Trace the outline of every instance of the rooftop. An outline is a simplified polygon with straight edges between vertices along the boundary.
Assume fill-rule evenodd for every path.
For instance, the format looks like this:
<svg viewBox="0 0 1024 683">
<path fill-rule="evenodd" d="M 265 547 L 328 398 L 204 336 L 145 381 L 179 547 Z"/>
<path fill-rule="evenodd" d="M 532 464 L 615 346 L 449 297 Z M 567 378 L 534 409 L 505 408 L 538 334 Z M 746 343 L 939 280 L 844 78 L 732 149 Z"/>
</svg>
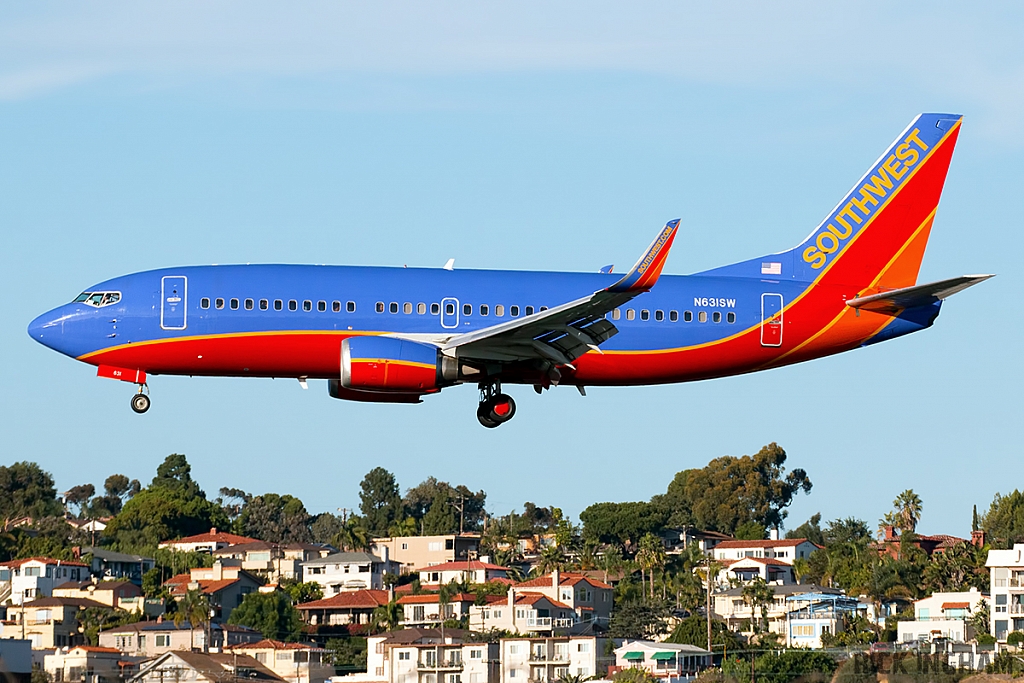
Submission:
<svg viewBox="0 0 1024 683">
<path fill-rule="evenodd" d="M 468 561 L 453 561 L 421 568 L 414 570 L 415 572 L 434 571 L 470 571 L 484 569 L 484 570 L 509 571 L 510 568 L 494 564 L 482 562 L 474 560 Z"/>
<path fill-rule="evenodd" d="M 45 557 L 36 556 L 0 563 L 0 567 L 4 567 L 12 569 L 18 568 L 27 563 L 39 563 L 47 565 L 53 565 L 87 567 L 87 565 L 79 561 L 67 560 L 62 560 Z"/>
<path fill-rule="evenodd" d="M 376 563 L 382 563 L 381 558 L 366 552 L 338 552 L 321 558 L 317 558 L 304 562 L 303 565 L 332 564 Z"/>
<path fill-rule="evenodd" d="M 256 542 L 256 539 L 220 531 L 214 526 L 209 532 L 186 537 L 174 540 L 164 541 L 159 545 L 186 544 L 212 542 L 223 543 L 230 545 Z"/>
<path fill-rule="evenodd" d="M 364 589 L 350 592 L 342 592 L 327 598 L 297 605 L 298 610 L 325 609 L 362 609 L 374 608 L 385 605 L 389 602 L 388 592 L 383 590 Z"/>
<path fill-rule="evenodd" d="M 730 549 L 757 548 L 794 547 L 804 543 L 811 543 L 807 538 L 797 538 L 795 539 L 781 539 L 773 540 L 769 539 L 759 540 L 726 540 L 722 541 L 715 546 L 715 550 Z"/>
<path fill-rule="evenodd" d="M 561 572 L 559 578 L 559 586 L 563 585 L 572 586 L 582 581 L 586 581 L 594 587 L 599 588 L 611 589 L 611 586 L 597 579 L 580 573 L 566 572 Z M 539 587 L 550 587 L 552 584 L 552 574 L 548 574 L 516 584 L 516 587 L 522 588 Z"/>
</svg>

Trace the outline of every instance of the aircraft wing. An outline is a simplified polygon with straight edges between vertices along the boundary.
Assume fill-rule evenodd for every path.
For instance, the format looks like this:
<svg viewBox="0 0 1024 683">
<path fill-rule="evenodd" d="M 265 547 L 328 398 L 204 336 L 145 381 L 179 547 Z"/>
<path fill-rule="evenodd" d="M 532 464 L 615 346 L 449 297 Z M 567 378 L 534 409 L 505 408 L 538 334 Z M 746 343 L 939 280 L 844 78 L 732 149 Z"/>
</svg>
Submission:
<svg viewBox="0 0 1024 683">
<path fill-rule="evenodd" d="M 990 278 L 995 275 L 968 275 L 931 283 L 893 290 L 851 299 L 846 302 L 850 307 L 886 314 L 894 315 L 905 309 L 934 303 Z"/>
<path fill-rule="evenodd" d="M 611 311 L 653 287 L 659 277 L 679 226 L 677 218 L 667 224 L 637 263 L 624 277 L 609 287 L 582 298 L 526 316 L 468 333 L 453 336 L 441 345 L 442 352 L 459 357 L 504 362 L 539 358 L 566 366 L 589 350 L 599 350 L 599 345 L 616 334 L 619 330 L 604 316 Z"/>
</svg>

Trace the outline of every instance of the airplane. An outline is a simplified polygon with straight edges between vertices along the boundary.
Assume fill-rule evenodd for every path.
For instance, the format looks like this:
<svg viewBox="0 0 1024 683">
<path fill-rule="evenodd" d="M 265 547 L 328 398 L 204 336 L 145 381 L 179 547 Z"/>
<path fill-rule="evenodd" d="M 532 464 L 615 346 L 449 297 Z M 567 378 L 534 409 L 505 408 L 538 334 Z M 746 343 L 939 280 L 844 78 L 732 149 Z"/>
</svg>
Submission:
<svg viewBox="0 0 1024 683">
<path fill-rule="evenodd" d="M 122 276 L 91 286 L 73 300 L 36 318 L 27 329 L 33 340 L 97 368 L 97 375 L 138 385 L 130 407 L 139 414 L 150 409 L 148 375 L 297 378 L 305 389 L 307 379 L 327 379 L 329 395 L 337 399 L 387 403 L 420 403 L 423 397 L 460 384 L 477 384 L 480 394 L 476 417 L 483 426 L 494 429 L 516 413 L 515 401 L 501 388 L 507 384 L 532 385 L 538 393 L 560 384 L 575 386 L 584 396 L 586 387 L 647 385 L 693 381 L 759 371 L 818 358 L 896 338 L 932 326 L 946 297 L 993 276 L 969 275 L 920 285 L 916 282 L 962 119 L 960 115 L 930 113 L 918 115 L 808 237 L 792 249 L 685 276 L 661 275 L 681 221 L 669 221 L 634 266 L 621 278 L 607 266 L 597 273 L 462 270 L 449 261 L 442 269 L 295 265 L 215 265 L 159 269 Z"/>
</svg>

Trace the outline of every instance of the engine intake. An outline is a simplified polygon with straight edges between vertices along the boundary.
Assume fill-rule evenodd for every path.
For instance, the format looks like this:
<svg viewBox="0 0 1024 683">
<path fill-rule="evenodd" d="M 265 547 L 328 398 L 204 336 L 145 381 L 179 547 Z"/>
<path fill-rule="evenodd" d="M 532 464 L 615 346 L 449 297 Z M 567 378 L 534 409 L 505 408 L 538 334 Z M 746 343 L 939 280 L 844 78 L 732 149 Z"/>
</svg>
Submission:
<svg viewBox="0 0 1024 683">
<path fill-rule="evenodd" d="M 439 389 L 439 350 L 434 346 L 390 337 L 372 336 L 347 337 L 342 343 L 341 374 L 341 388 L 357 391 L 413 394 L 432 393 Z"/>
</svg>

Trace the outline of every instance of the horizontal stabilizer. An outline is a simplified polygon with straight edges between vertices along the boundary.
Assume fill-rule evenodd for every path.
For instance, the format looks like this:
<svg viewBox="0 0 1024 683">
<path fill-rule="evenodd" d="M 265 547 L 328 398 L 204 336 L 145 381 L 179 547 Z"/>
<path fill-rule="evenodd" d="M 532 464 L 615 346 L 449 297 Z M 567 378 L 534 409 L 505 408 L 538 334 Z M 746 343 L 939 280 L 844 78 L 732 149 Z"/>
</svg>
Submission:
<svg viewBox="0 0 1024 683">
<path fill-rule="evenodd" d="M 847 301 L 847 305 L 858 309 L 887 314 L 896 314 L 905 309 L 932 304 L 990 278 L 995 275 L 968 275 L 931 283 L 898 289 L 855 298 Z"/>
</svg>

